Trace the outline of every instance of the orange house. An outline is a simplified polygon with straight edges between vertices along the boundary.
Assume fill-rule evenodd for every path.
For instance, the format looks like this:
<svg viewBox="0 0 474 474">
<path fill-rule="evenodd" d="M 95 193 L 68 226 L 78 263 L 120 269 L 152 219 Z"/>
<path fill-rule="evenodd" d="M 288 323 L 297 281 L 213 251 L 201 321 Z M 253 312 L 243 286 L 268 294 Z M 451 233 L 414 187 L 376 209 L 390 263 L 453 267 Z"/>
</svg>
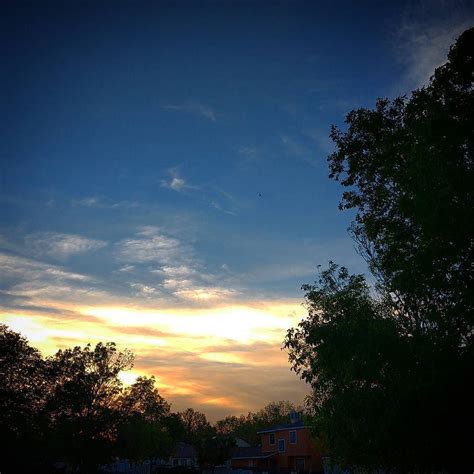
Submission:
<svg viewBox="0 0 474 474">
<path fill-rule="evenodd" d="M 297 472 L 323 472 L 323 468 L 321 452 L 311 435 L 310 430 L 297 416 L 292 415 L 292 423 L 270 427 L 258 432 L 261 436 L 261 446 L 257 448 L 241 448 L 236 450 L 232 459 L 232 469 L 238 469 L 264 471 Z"/>
</svg>

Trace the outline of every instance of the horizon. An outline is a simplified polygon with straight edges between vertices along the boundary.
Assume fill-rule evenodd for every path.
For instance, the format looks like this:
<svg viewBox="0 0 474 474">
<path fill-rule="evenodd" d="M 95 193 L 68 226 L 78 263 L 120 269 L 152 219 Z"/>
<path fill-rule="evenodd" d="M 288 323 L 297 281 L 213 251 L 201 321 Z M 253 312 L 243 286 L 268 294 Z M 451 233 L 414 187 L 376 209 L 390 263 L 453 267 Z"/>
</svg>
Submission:
<svg viewBox="0 0 474 474">
<path fill-rule="evenodd" d="M 393 98 L 426 84 L 435 68 L 444 63 L 450 45 L 474 20 L 469 2 L 370 2 L 272 3 L 216 2 L 70 3 L 50 1 L 42 4 L 7 3 L 2 18 L 2 99 L 6 121 L 1 142 L 2 161 L 0 208 L 3 217 L 0 229 L 0 321 L 23 335 L 46 356 L 62 348 L 112 341 L 136 354 L 135 367 L 121 378 L 129 384 L 139 375 L 155 375 L 160 393 L 177 412 L 190 407 L 206 414 L 210 422 L 263 408 L 268 402 L 286 400 L 300 405 L 310 388 L 291 370 L 281 344 L 287 331 L 306 316 L 301 285 L 314 281 L 318 266 L 333 261 L 370 278 L 365 261 L 357 254 L 347 229 L 353 214 L 337 210 L 343 188 L 329 179 L 326 158 L 333 148 L 329 135 L 331 124 L 343 126 L 345 114 L 357 107 L 373 107 L 378 96 Z"/>
</svg>

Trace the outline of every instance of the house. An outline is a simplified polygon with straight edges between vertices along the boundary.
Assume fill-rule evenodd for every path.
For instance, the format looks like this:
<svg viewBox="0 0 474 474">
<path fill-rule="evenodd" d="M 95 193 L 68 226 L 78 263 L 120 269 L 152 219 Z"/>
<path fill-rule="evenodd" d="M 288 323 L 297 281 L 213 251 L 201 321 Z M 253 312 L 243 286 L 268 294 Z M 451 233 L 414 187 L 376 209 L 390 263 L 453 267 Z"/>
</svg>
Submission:
<svg viewBox="0 0 474 474">
<path fill-rule="evenodd" d="M 323 467 L 321 451 L 312 437 L 310 432 L 310 428 L 304 424 L 297 414 L 291 413 L 291 423 L 269 427 L 258 432 L 261 437 L 261 446 L 248 448 L 236 448 L 232 460 L 232 468 L 246 470 L 293 472 L 323 472 Z"/>
<path fill-rule="evenodd" d="M 197 459 L 197 454 L 195 448 L 191 445 L 187 443 L 183 442 L 178 442 L 174 447 L 170 456 L 169 463 L 170 467 L 180 467 L 197 468 L 198 464 Z"/>
</svg>

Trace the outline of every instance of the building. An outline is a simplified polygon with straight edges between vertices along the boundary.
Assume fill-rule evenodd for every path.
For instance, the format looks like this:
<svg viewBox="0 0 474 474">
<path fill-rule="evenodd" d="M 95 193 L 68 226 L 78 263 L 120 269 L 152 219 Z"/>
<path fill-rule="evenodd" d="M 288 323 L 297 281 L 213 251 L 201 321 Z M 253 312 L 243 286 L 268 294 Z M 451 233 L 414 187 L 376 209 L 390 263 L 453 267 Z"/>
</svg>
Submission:
<svg viewBox="0 0 474 474">
<path fill-rule="evenodd" d="M 169 459 L 169 465 L 172 467 L 198 468 L 197 458 L 197 454 L 195 449 L 192 445 L 182 442 L 177 442 L 172 451 L 171 455 Z"/>
<path fill-rule="evenodd" d="M 232 468 L 242 470 L 284 472 L 323 472 L 323 467 L 321 451 L 312 437 L 310 432 L 310 428 L 303 423 L 296 414 L 292 414 L 291 423 L 269 427 L 258 432 L 261 437 L 261 447 L 239 448 L 235 450 L 232 460 Z"/>
</svg>

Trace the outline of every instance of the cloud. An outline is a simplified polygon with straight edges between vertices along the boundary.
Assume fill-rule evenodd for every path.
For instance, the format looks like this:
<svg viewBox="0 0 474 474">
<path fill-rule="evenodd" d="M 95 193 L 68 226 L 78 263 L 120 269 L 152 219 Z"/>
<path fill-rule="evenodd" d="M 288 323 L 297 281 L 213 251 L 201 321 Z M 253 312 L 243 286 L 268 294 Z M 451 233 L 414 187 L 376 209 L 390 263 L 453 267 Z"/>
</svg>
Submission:
<svg viewBox="0 0 474 474">
<path fill-rule="evenodd" d="M 91 303 L 99 301 L 109 301 L 112 295 L 100 288 L 101 282 L 91 276 L 80 273 L 70 271 L 60 266 L 48 264 L 19 256 L 0 253 L 0 266 L 2 270 L 2 277 L 1 282 L 3 293 L 11 299 L 23 301 L 23 305 L 43 306 L 52 302 L 80 302 L 87 301 Z"/>
<path fill-rule="evenodd" d="M 77 200 L 72 200 L 72 203 L 75 204 L 87 207 L 96 207 L 99 203 L 99 199 L 96 197 L 87 197 Z"/>
<path fill-rule="evenodd" d="M 125 239 L 121 240 L 117 245 L 117 255 L 120 260 L 132 263 L 155 262 L 166 264 L 173 263 L 181 254 L 181 244 L 177 239 L 164 235 L 159 228 L 150 226 L 143 227 L 135 234 L 135 238 Z"/>
<path fill-rule="evenodd" d="M 296 324 L 305 311 L 298 302 L 266 302 L 231 303 L 237 292 L 213 282 L 219 281 L 219 275 L 206 275 L 194 261 L 169 263 L 144 271 L 149 261 L 149 251 L 159 238 L 159 249 L 169 246 L 179 260 L 183 246 L 181 242 L 166 235 L 157 227 L 147 226 L 139 229 L 130 241 L 153 242 L 142 246 L 124 246 L 145 260 L 135 267 L 134 275 L 150 274 L 163 279 L 162 284 L 145 281 L 130 283 L 134 295 L 120 296 L 124 288 L 116 288 L 116 295 L 99 290 L 101 282 L 80 273 L 75 273 L 57 265 L 50 265 L 27 258 L 0 253 L 3 282 L 8 288 L 2 294 L 1 321 L 26 335 L 32 343 L 48 354 L 65 347 L 102 341 L 115 341 L 121 349 L 128 347 L 137 355 L 133 374 L 157 376 L 160 392 L 178 411 L 191 406 L 206 413 L 211 420 L 260 408 L 268 401 L 279 398 L 297 401 L 304 396 L 305 386 L 289 370 L 285 355 L 280 348 L 286 329 Z M 174 292 L 181 303 L 173 308 L 163 291 Z M 278 388 L 269 382 L 279 380 Z M 121 274 L 125 278 L 130 273 L 126 271 Z M 195 305 L 196 300 L 202 303 L 201 307 Z M 157 298 L 150 303 L 151 296 Z"/>
<path fill-rule="evenodd" d="M 191 185 L 184 180 L 179 174 L 177 168 L 173 167 L 168 170 L 169 177 L 160 181 L 161 187 L 163 187 L 189 196 L 196 200 L 198 200 L 213 208 L 230 215 L 236 215 L 236 211 L 231 208 L 237 207 L 238 202 L 231 194 L 215 186 L 201 186 Z"/>
<path fill-rule="evenodd" d="M 298 158 L 308 163 L 313 166 L 318 166 L 317 156 L 316 152 L 312 150 L 295 139 L 285 134 L 280 136 L 281 143 L 284 145 L 284 149 L 287 155 L 293 157 Z"/>
<path fill-rule="evenodd" d="M 168 276 L 169 277 L 180 277 L 193 275 L 197 273 L 197 270 L 188 266 L 184 265 L 180 265 L 178 266 L 164 266 L 158 269 L 152 270 L 151 269 L 151 273 L 156 273 Z"/>
<path fill-rule="evenodd" d="M 312 129 L 305 132 L 306 135 L 311 138 L 324 153 L 329 154 L 334 151 L 334 144 L 329 135 L 329 130 L 323 131 L 319 129 Z"/>
<path fill-rule="evenodd" d="M 113 201 L 109 199 L 105 198 L 101 198 L 96 196 L 89 196 L 79 199 L 72 199 L 70 203 L 74 206 L 78 206 L 91 208 L 108 209 L 117 209 L 121 208 L 126 209 L 130 209 L 138 207 L 139 203 L 135 201 Z"/>
<path fill-rule="evenodd" d="M 405 77 L 401 85 L 402 89 L 398 93 L 406 93 L 408 89 L 420 87 L 427 84 L 436 67 L 440 66 L 446 62 L 449 48 L 463 31 L 472 26 L 474 22 L 474 11 L 465 4 L 439 0 L 437 1 L 425 1 L 412 5 L 404 11 L 402 19 L 393 35 L 393 45 L 396 55 L 401 63 L 405 66 Z"/>
<path fill-rule="evenodd" d="M 172 168 L 167 171 L 169 175 L 168 179 L 164 179 L 160 181 L 161 186 L 165 188 L 170 189 L 177 192 L 182 192 L 194 189 L 198 189 L 198 187 L 190 185 L 181 177 L 180 177 L 177 168 Z"/>
<path fill-rule="evenodd" d="M 0 253 L 0 266 L 2 269 L 3 280 L 11 279 L 16 281 L 21 280 L 35 281 L 36 280 L 43 281 L 46 285 L 48 281 L 77 281 L 81 282 L 92 281 L 91 277 L 78 273 L 68 271 L 58 266 L 50 265 L 23 257 Z"/>
<path fill-rule="evenodd" d="M 77 234 L 67 234 L 51 232 L 39 232 L 30 235 L 25 238 L 25 243 L 28 250 L 33 254 L 37 256 L 47 256 L 59 259 L 65 259 L 73 255 L 80 254 L 100 249 L 106 246 L 107 242 L 100 240 L 88 238 Z"/>
<path fill-rule="evenodd" d="M 170 104 L 160 106 L 163 110 L 180 111 L 201 116 L 209 120 L 209 121 L 216 122 L 216 114 L 213 109 L 208 106 L 198 103 L 190 103 L 186 104 Z"/>
<path fill-rule="evenodd" d="M 205 301 L 209 301 L 224 300 L 228 301 L 229 299 L 237 296 L 238 292 L 232 289 L 225 288 L 219 287 L 197 287 L 192 285 L 188 288 L 182 288 L 175 291 L 174 292 L 175 295 L 186 300 Z"/>
<path fill-rule="evenodd" d="M 259 149 L 255 147 L 241 147 L 237 149 L 237 153 L 241 156 L 252 159 L 258 158 L 257 157 L 259 153 Z"/>
</svg>

